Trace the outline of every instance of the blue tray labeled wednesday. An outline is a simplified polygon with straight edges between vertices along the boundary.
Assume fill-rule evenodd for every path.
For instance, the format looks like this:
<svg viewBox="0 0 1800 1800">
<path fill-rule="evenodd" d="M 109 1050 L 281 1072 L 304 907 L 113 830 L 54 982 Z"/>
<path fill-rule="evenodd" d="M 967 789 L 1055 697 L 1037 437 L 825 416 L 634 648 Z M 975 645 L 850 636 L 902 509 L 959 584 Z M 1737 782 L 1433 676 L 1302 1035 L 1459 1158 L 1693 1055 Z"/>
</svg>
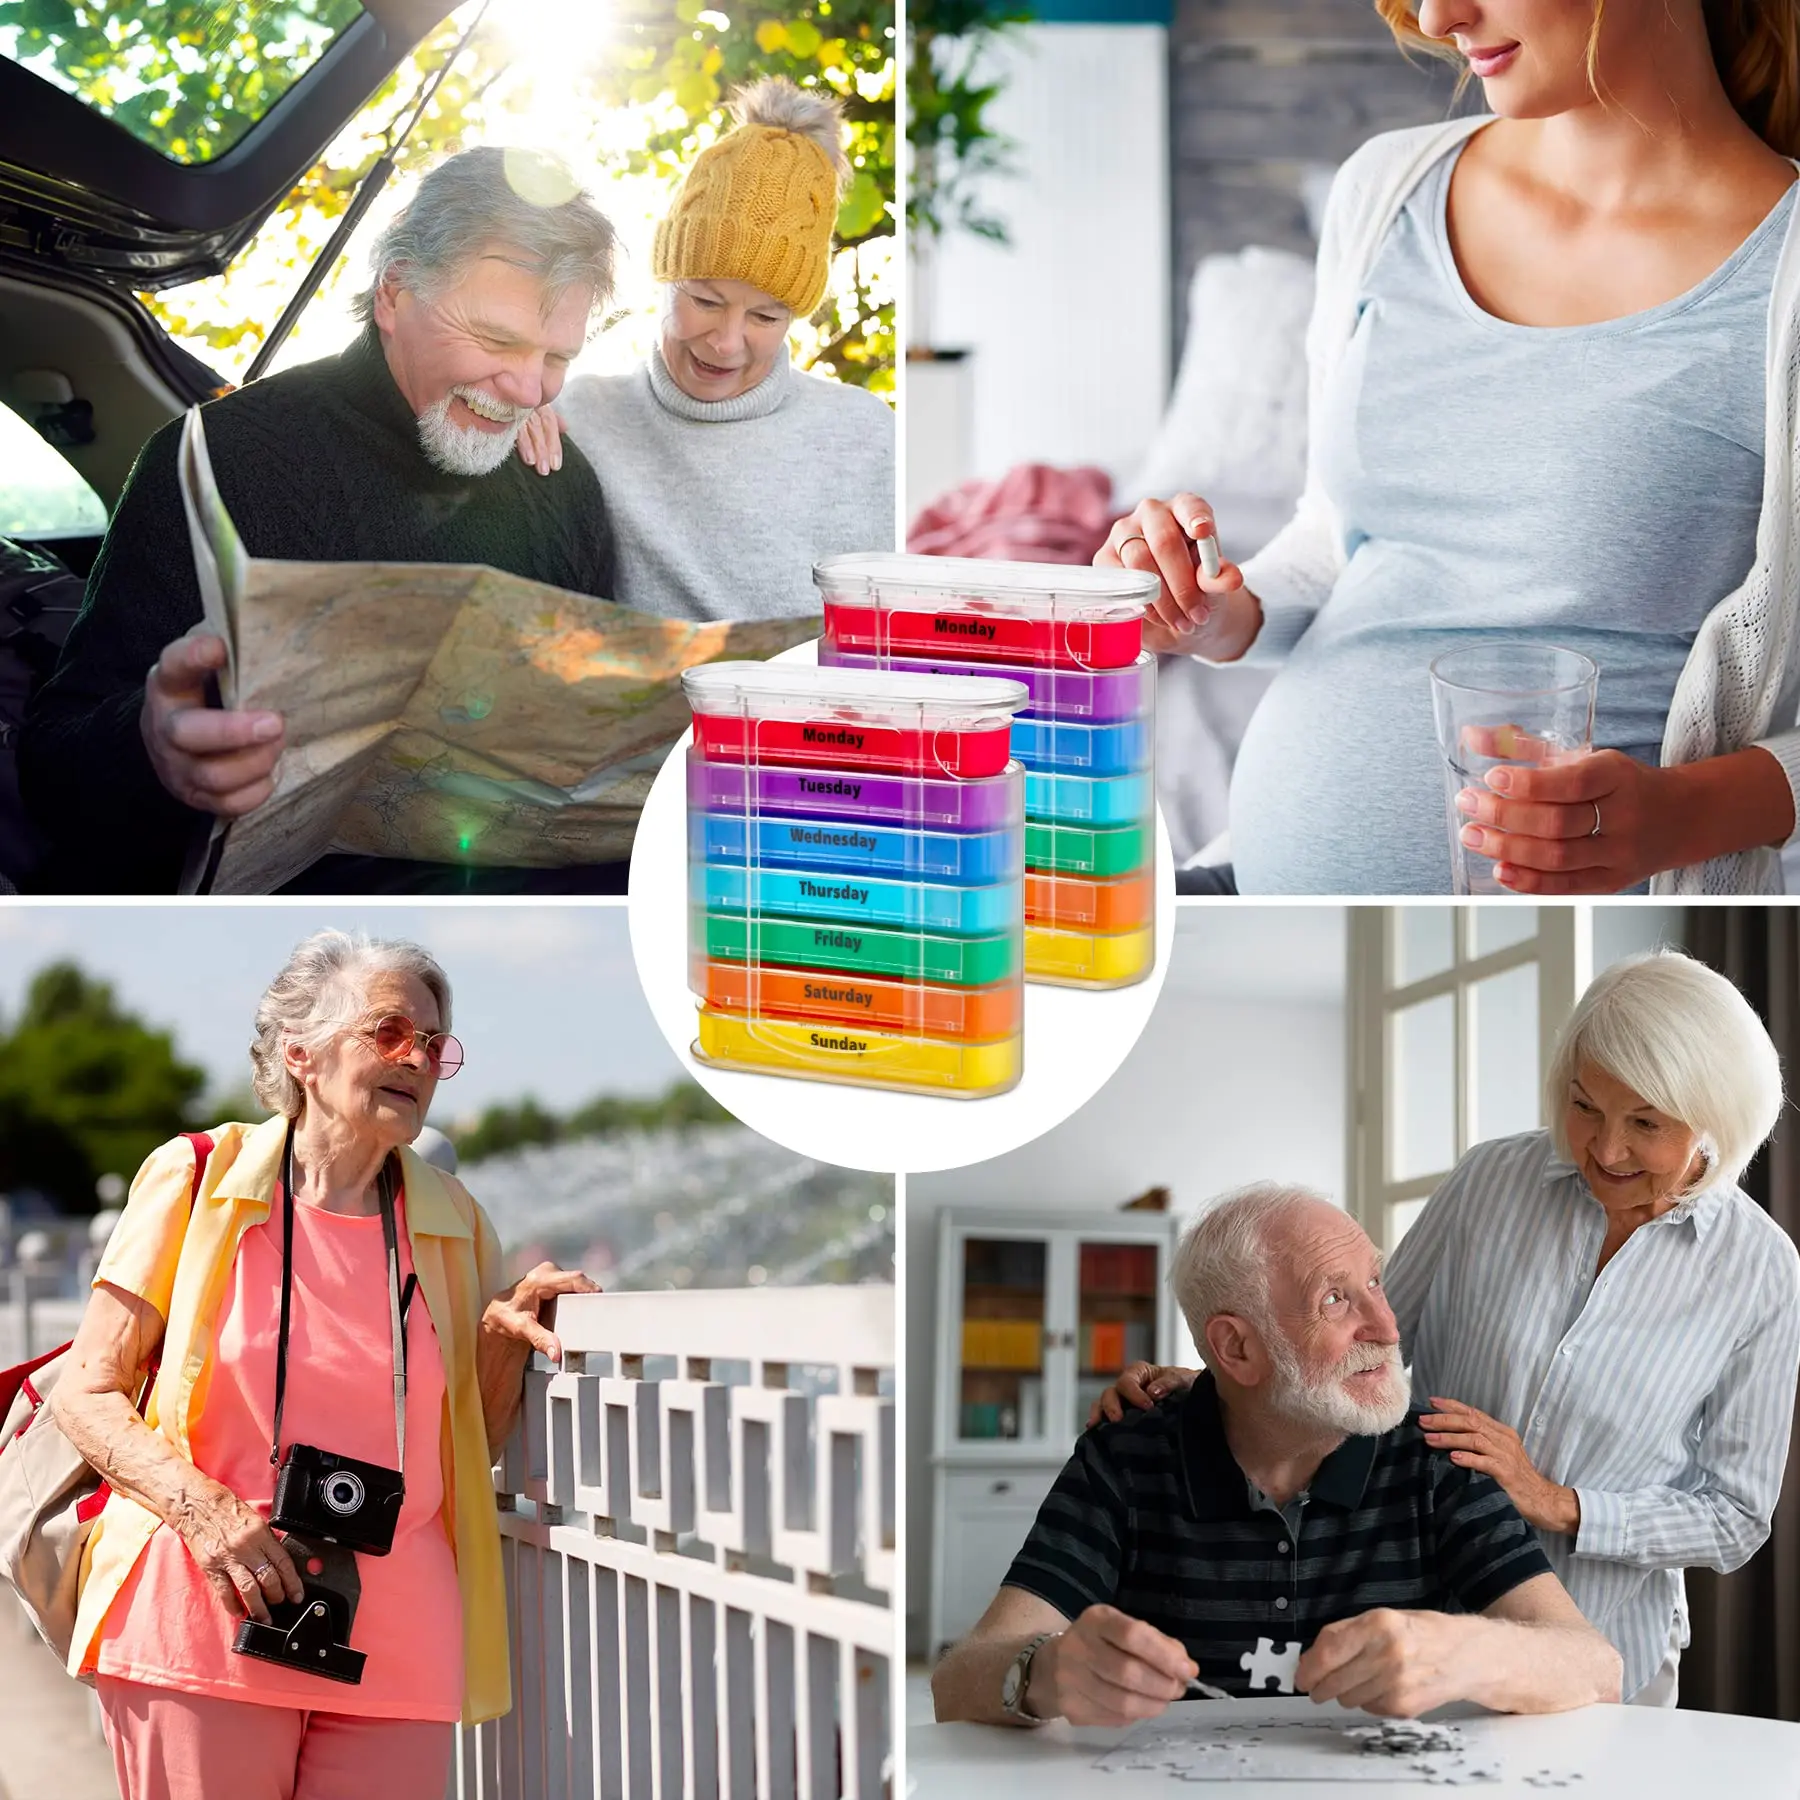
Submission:
<svg viewBox="0 0 1800 1800">
<path fill-rule="evenodd" d="M 1026 775 L 1026 815 L 1033 820 L 1110 826 L 1138 822 L 1150 812 L 1152 801 L 1151 777 L 1148 772 L 1106 777 L 1028 771 Z"/>
<path fill-rule="evenodd" d="M 1118 776 L 1136 772 L 1149 767 L 1152 745 L 1150 720 L 1140 719 L 1094 725 L 1038 718 L 1015 718 L 1011 730 L 1011 752 L 1029 771 L 1077 773 L 1100 777 Z"/>
<path fill-rule="evenodd" d="M 748 820 L 742 814 L 689 812 L 689 847 L 692 860 L 743 865 L 752 859 L 747 847 L 754 845 L 754 860 L 763 867 L 802 868 L 968 885 L 1011 880 L 1021 875 L 1020 836 L 1013 830 L 970 834 L 885 827 L 854 818 L 831 819 L 763 816 Z"/>
<path fill-rule="evenodd" d="M 705 863 L 691 867 L 690 895 L 694 905 L 715 912 L 744 913 L 750 900 L 758 914 L 825 920 L 842 920 L 959 935 L 990 933 L 1017 926 L 1022 917 L 1022 886 L 1017 880 L 975 888 L 882 879 L 818 870 L 795 872 L 767 869 L 747 870 L 740 864 Z"/>
</svg>

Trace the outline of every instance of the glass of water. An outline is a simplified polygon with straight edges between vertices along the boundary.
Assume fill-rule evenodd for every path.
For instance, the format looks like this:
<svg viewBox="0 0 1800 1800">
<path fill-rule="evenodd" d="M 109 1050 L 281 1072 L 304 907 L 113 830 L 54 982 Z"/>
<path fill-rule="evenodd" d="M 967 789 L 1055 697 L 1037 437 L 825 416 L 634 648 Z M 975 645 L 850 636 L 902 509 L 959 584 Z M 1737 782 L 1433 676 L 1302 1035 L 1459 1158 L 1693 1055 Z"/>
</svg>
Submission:
<svg viewBox="0 0 1800 1800">
<path fill-rule="evenodd" d="M 1485 791 L 1487 771 L 1500 766 L 1543 766 L 1584 754 L 1590 749 L 1598 671 L 1591 658 L 1573 650 L 1502 641 L 1449 652 L 1430 664 L 1436 730 L 1444 764 L 1446 812 L 1455 895 L 1499 895 L 1509 892 L 1495 880 L 1493 861 L 1464 847 L 1459 836 L 1468 819 L 1456 808 L 1456 795 L 1466 787 Z"/>
</svg>

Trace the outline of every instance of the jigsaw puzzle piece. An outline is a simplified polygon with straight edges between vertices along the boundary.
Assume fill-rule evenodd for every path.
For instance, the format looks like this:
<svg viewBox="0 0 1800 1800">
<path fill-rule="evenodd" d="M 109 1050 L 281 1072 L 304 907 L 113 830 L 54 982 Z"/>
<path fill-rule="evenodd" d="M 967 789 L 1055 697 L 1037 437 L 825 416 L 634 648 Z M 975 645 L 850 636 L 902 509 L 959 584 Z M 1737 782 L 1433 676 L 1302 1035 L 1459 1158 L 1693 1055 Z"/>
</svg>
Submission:
<svg viewBox="0 0 1800 1800">
<path fill-rule="evenodd" d="M 1265 1691 L 1270 1682 L 1274 1683 L 1278 1692 L 1290 1695 L 1295 1693 L 1294 1679 L 1303 1648 L 1299 1643 L 1286 1643 L 1278 1652 L 1272 1640 L 1258 1637 L 1255 1652 L 1244 1652 L 1239 1659 L 1240 1667 L 1247 1671 L 1252 1691 Z"/>
</svg>

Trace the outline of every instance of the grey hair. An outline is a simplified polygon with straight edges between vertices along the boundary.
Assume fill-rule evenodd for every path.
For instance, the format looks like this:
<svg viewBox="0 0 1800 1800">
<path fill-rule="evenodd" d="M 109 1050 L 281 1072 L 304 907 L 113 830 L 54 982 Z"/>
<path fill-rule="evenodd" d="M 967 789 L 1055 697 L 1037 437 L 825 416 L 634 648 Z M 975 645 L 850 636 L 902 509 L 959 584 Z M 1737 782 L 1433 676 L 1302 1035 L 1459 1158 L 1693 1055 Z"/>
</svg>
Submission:
<svg viewBox="0 0 1800 1800">
<path fill-rule="evenodd" d="M 736 91 L 727 105 L 735 125 L 773 128 L 808 138 L 824 153 L 841 189 L 849 174 L 849 163 L 842 144 L 844 113 L 842 102 L 831 94 L 815 89 L 803 89 L 782 76 L 767 76 Z"/>
<path fill-rule="evenodd" d="M 370 252 L 372 286 L 353 300 L 353 312 L 365 322 L 373 317 L 374 291 L 390 278 L 429 303 L 460 281 L 472 261 L 491 245 L 513 252 L 544 284 L 546 314 L 570 287 L 592 287 L 596 306 L 605 304 L 613 289 L 616 239 L 613 227 L 563 164 L 539 153 L 484 145 L 448 158 L 426 175 L 408 204 L 377 236 Z"/>
<path fill-rule="evenodd" d="M 1661 949 L 1620 960 L 1595 976 L 1566 1024 L 1544 1079 L 1544 1107 L 1554 1147 L 1566 1160 L 1571 1155 L 1565 1125 L 1571 1085 L 1583 1063 L 1596 1065 L 1659 1111 L 1693 1130 L 1710 1165 L 1709 1176 L 1737 1181 L 1779 1119 L 1784 1097 L 1780 1058 L 1764 1025 L 1742 993 L 1727 978 L 1679 950 Z"/>
<path fill-rule="evenodd" d="M 386 971 L 417 978 L 432 995 L 439 1009 L 439 1030 L 451 1028 L 451 987 L 446 973 L 428 951 L 409 941 L 375 939 L 364 933 L 324 929 L 298 944 L 257 1005 L 251 1055 L 254 1094 L 271 1112 L 295 1119 L 302 1110 L 304 1091 L 286 1068 L 284 1051 L 289 1042 L 317 1048 L 358 1015 L 369 976 Z"/>
<path fill-rule="evenodd" d="M 1169 1268 L 1169 1286 L 1197 1347 L 1205 1355 L 1205 1327 L 1212 1318 L 1226 1313 L 1245 1318 L 1265 1331 L 1269 1328 L 1271 1295 L 1268 1245 L 1272 1227 L 1283 1217 L 1310 1203 L 1330 1204 L 1326 1196 L 1303 1186 L 1263 1181 L 1228 1192 L 1209 1202 L 1181 1234 Z"/>
</svg>

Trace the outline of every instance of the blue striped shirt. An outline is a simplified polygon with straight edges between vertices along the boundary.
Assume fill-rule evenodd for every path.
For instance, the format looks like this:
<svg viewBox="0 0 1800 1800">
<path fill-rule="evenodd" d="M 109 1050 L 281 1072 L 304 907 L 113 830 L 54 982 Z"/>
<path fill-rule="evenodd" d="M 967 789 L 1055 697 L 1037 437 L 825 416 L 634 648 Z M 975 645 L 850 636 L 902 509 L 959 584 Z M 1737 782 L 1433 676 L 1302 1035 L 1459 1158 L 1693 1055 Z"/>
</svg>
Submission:
<svg viewBox="0 0 1800 1800">
<path fill-rule="evenodd" d="M 1513 1426 L 1541 1473 L 1578 1493 L 1581 1519 L 1577 1536 L 1541 1533 L 1547 1557 L 1584 1614 L 1621 1651 L 1627 1699 L 1656 1674 L 1684 1600 L 1681 1570 L 1690 1563 L 1727 1571 L 1742 1565 L 1767 1538 L 1784 1468 L 1800 1372 L 1800 1252 L 1774 1220 L 1733 1183 L 1716 1183 L 1634 1232 L 1595 1280 L 1606 1216 L 1575 1167 L 1556 1155 L 1545 1130 L 1475 1146 L 1442 1184 L 1392 1257 L 1385 1284 L 1413 1370 L 1414 1405 L 1453 1397 Z"/>
</svg>

